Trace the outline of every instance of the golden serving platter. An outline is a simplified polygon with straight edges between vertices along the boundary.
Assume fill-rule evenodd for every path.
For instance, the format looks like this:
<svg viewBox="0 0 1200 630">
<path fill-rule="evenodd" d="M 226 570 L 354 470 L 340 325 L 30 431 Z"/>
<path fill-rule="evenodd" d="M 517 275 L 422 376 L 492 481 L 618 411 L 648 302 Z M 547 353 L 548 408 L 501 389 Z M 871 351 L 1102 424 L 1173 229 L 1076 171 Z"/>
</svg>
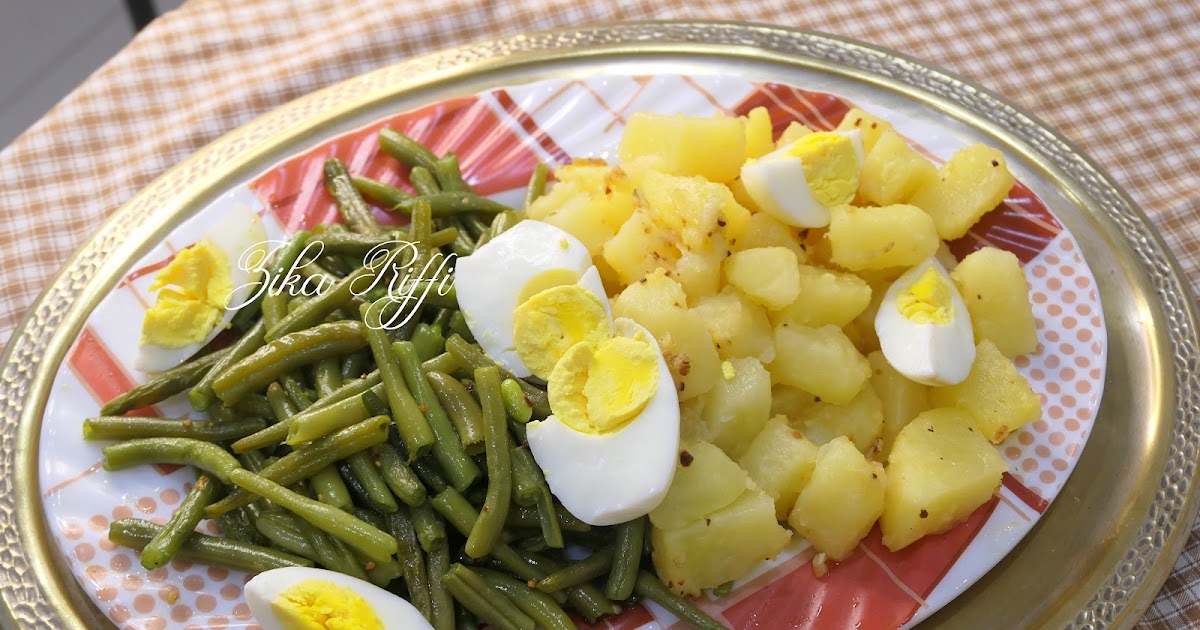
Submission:
<svg viewBox="0 0 1200 630">
<path fill-rule="evenodd" d="M 368 73 L 294 101 L 221 138 L 158 179 L 119 210 L 60 272 L 26 317 L 6 348 L 0 393 L 0 627 L 69 629 L 112 627 L 78 587 L 57 550 L 45 524 L 38 475 L 40 425 L 54 375 L 89 313 L 116 283 L 122 272 L 176 225 L 230 187 L 318 138 L 357 127 L 386 111 L 401 111 L 436 100 L 547 78 L 577 78 L 603 74 L 735 74 L 752 80 L 785 82 L 886 104 L 890 109 L 936 119 L 948 134 L 1001 147 L 1012 159 L 1013 174 L 1038 193 L 1077 240 L 1096 277 L 1108 330 L 1108 365 L 1104 397 L 1091 437 L 1074 474 L 1034 529 L 993 571 L 922 624 L 922 628 L 1126 628 L 1134 625 L 1168 575 L 1195 518 L 1200 394 L 1195 312 L 1176 265 L 1144 215 L 1110 178 L 1062 137 L 995 94 L 915 60 L 863 44 L 809 32 L 746 24 L 659 22 L 521 35 L 425 56 Z"/>
</svg>

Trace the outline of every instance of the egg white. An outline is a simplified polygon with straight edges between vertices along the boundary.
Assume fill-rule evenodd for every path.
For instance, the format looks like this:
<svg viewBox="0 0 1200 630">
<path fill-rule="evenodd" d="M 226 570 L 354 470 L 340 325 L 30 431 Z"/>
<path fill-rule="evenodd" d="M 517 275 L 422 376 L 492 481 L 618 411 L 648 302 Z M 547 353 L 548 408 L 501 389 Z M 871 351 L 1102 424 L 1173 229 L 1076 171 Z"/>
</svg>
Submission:
<svg viewBox="0 0 1200 630">
<path fill-rule="evenodd" d="M 619 429 L 598 435 L 575 431 L 552 415 L 541 421 L 530 422 L 527 426 L 527 439 L 534 458 L 543 471 L 553 493 L 571 514 L 594 526 L 614 525 L 647 514 L 661 503 L 673 479 L 679 442 L 679 403 L 670 372 L 653 335 L 631 319 L 619 318 L 614 321 L 615 334 L 632 338 L 639 334 L 651 345 L 658 356 L 658 386 L 652 398 L 634 419 Z"/>
<path fill-rule="evenodd" d="M 313 579 L 331 583 L 351 590 L 363 598 L 371 609 L 389 630 L 433 630 L 429 623 L 416 608 L 404 599 L 373 584 L 354 577 L 323 569 L 300 567 L 286 567 L 266 571 L 255 576 L 243 587 L 246 601 L 257 622 L 265 630 L 286 630 L 270 606 L 282 593 L 302 581 Z"/>
<path fill-rule="evenodd" d="M 815 199 L 804 172 L 802 158 L 788 154 L 792 147 L 788 144 L 754 161 L 750 161 L 742 167 L 741 178 L 746 191 L 760 208 L 786 225 L 804 228 L 817 228 L 827 226 L 830 221 L 830 210 Z M 861 169 L 865 156 L 861 130 L 854 129 L 834 132 L 849 139 L 855 151 L 858 168 Z"/>
<path fill-rule="evenodd" d="M 967 378 L 976 354 L 973 329 L 968 311 L 956 285 L 936 258 L 931 258 L 903 273 L 885 293 L 875 320 L 875 326 L 883 355 L 889 364 L 908 379 L 922 384 L 936 386 L 958 384 Z M 950 288 L 952 316 L 947 324 L 915 323 L 906 318 L 899 309 L 896 298 L 929 268 L 934 268 Z"/>
</svg>

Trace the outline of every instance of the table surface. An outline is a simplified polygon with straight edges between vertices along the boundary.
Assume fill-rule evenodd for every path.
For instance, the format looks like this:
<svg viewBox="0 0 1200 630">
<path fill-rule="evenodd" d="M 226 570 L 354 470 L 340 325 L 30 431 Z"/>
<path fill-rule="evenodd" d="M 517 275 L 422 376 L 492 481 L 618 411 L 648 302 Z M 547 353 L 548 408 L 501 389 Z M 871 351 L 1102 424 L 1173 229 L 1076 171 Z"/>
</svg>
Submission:
<svg viewBox="0 0 1200 630">
<path fill-rule="evenodd" d="M 1149 216 L 1181 264 L 1194 292 L 1200 279 L 1200 221 L 1191 220 L 1200 209 L 1200 139 L 1195 122 L 1200 115 L 1200 3 L 1189 0 L 1013 0 L 1005 2 L 934 0 L 881 0 L 842 3 L 793 0 L 621 0 L 453 0 L 373 3 L 344 0 L 192 0 L 160 18 L 0 154 L 0 267 L 5 272 L 0 314 L 0 344 L 6 343 L 27 309 L 57 270 L 109 214 L 156 177 L 209 142 L 278 105 L 332 83 L 417 54 L 524 31 L 645 19 L 712 19 L 752 21 L 814 29 L 880 45 L 948 69 L 1004 95 L 1065 134 L 1114 176 Z M 1176 566 L 1139 629 L 1200 627 L 1200 529 L 1194 529 Z"/>
</svg>

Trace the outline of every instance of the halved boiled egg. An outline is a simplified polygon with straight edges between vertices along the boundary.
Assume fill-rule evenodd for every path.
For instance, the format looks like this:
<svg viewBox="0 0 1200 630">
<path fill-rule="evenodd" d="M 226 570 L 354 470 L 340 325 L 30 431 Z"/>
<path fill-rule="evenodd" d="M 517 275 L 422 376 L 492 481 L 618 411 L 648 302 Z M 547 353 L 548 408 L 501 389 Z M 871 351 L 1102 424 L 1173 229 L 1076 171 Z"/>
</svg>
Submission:
<svg viewBox="0 0 1200 630">
<path fill-rule="evenodd" d="M 228 307 L 243 304 L 254 290 L 262 260 L 267 254 L 266 231 L 258 215 L 244 205 L 233 207 L 201 240 L 179 251 L 169 263 L 156 274 L 149 290 L 158 292 L 155 303 L 146 311 L 135 367 L 141 371 L 156 372 L 176 366 L 196 353 L 228 326 L 237 309 Z"/>
<path fill-rule="evenodd" d="M 816 132 L 805 135 L 794 142 L 756 160 L 749 160 L 742 166 L 741 179 L 747 193 L 761 209 L 787 225 L 809 228 L 823 227 L 829 224 L 831 207 L 851 203 L 856 192 L 864 153 L 861 131 L 856 130 Z"/>
<path fill-rule="evenodd" d="M 884 358 L 900 373 L 911 380 L 928 385 L 954 385 L 965 380 L 975 359 L 974 333 L 968 311 L 953 281 L 936 258 L 931 258 L 902 274 L 885 293 L 875 320 L 875 326 Z"/>
<path fill-rule="evenodd" d="M 482 349 L 494 360 L 518 377 L 536 375 L 544 379 L 553 365 L 527 366 L 518 353 L 515 331 L 519 319 L 518 308 L 543 291 L 565 285 L 575 285 L 594 296 L 606 320 L 612 316 L 603 286 L 586 247 L 577 239 L 561 229 L 539 221 L 524 220 L 490 241 L 471 255 L 458 260 L 455 269 L 455 284 L 458 301 L 471 331 Z M 582 319 L 580 326 L 587 325 L 595 311 L 589 308 L 578 314 Z"/>
<path fill-rule="evenodd" d="M 613 322 L 615 336 L 595 344 L 584 341 L 573 345 L 555 365 L 547 384 L 553 416 L 527 424 L 527 441 L 553 492 L 571 514 L 594 526 L 614 525 L 646 514 L 662 503 L 673 478 L 679 442 L 680 408 L 672 377 L 653 334 L 632 320 L 620 317 Z"/>
<path fill-rule="evenodd" d="M 302 567 L 288 567 L 266 571 L 255 576 L 244 587 L 246 601 L 257 622 L 265 630 L 309 630 L 324 629 L 367 630 L 432 630 L 432 626 L 415 607 L 401 597 L 360 579 L 328 570 Z"/>
</svg>

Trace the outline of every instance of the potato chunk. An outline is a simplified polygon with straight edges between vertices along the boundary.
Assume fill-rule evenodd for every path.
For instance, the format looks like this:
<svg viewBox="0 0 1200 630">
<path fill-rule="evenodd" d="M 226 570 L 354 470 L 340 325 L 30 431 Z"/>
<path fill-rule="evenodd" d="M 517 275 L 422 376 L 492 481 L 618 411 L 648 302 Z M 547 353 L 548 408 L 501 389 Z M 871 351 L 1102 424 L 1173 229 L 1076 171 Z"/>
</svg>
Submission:
<svg viewBox="0 0 1200 630">
<path fill-rule="evenodd" d="M 733 222 L 727 226 L 730 236 L 729 248 L 734 252 L 767 247 L 785 247 L 791 250 L 799 262 L 806 262 L 807 256 L 797 232 L 764 212 L 756 212 L 746 217 L 739 226 L 736 234 L 730 229 L 736 227 Z"/>
<path fill-rule="evenodd" d="M 859 393 L 848 404 L 838 405 L 825 401 L 815 403 L 797 417 L 794 424 L 808 439 L 819 445 L 828 443 L 841 436 L 848 437 L 862 453 L 866 453 L 875 447 L 884 420 L 882 403 L 879 397 L 869 383 L 862 387 Z"/>
<path fill-rule="evenodd" d="M 836 404 L 848 404 L 860 391 L 871 373 L 867 361 L 839 328 L 832 326 L 816 328 L 785 324 L 775 328 L 776 359 L 769 365 L 774 380 L 804 390 L 828 402 Z"/>
<path fill-rule="evenodd" d="M 774 150 L 773 127 L 769 111 L 764 107 L 760 106 L 752 109 L 744 118 L 746 141 L 745 150 L 747 158 L 758 158 Z"/>
<path fill-rule="evenodd" d="M 728 370 L 722 369 L 723 374 L 714 387 L 704 395 L 705 401 L 702 416 L 707 426 L 710 441 L 734 458 L 738 457 L 768 420 L 771 402 L 771 388 L 770 375 L 757 358 L 742 358 L 728 361 Z"/>
<path fill-rule="evenodd" d="M 1000 484 L 1007 465 L 994 448 L 974 426 L 968 413 L 962 409 L 944 408 L 924 412 L 902 429 L 896 438 L 887 468 L 887 485 L 883 512 L 880 522 L 884 543 L 891 551 L 898 551 L 926 535 L 944 532 L 966 519 L 973 511 L 988 501 Z"/>
<path fill-rule="evenodd" d="M 936 179 L 937 167 L 909 145 L 903 137 L 890 130 L 880 135 L 874 147 L 870 149 L 864 160 L 860 181 L 859 194 L 866 201 L 881 206 L 907 202 L 917 190 Z"/>
<path fill-rule="evenodd" d="M 1026 380 L 1019 374 L 1011 361 L 1003 355 L 991 341 L 985 339 L 977 345 L 976 358 L 966 380 L 957 385 L 935 388 L 931 389 L 931 400 L 935 406 L 957 406 L 967 411 L 974 417 L 975 425 L 987 439 L 996 444 L 1002 443 L 1013 430 L 1041 418 L 1040 396 L 1034 393 Z"/>
<path fill-rule="evenodd" d="M 952 274 L 970 314 L 976 342 L 986 339 L 992 341 L 1005 356 L 1010 358 L 1035 351 L 1038 344 L 1035 322 L 1029 297 L 1026 278 L 1016 256 L 1010 252 L 990 247 L 986 247 L 970 254 L 959 263 Z"/>
<path fill-rule="evenodd" d="M 860 540 L 865 537 L 884 510 L 886 475 L 883 467 L 877 462 L 868 461 L 846 437 L 839 437 L 820 448 L 810 480 L 800 493 L 788 518 L 788 523 L 801 535 L 810 541 L 818 551 L 825 553 L 831 560 L 840 561 L 851 555 Z"/>
<path fill-rule="evenodd" d="M 783 247 L 765 247 L 737 252 L 728 257 L 724 263 L 724 271 L 727 281 L 746 295 L 770 309 L 779 309 L 793 302 L 799 293 L 800 287 L 797 256 L 790 250 Z"/>
<path fill-rule="evenodd" d="M 923 209 L 932 216 L 942 239 L 951 240 L 961 237 L 985 214 L 995 208 L 1005 197 L 1016 181 L 1009 171 L 1003 154 L 999 150 L 978 144 L 961 149 L 939 170 L 938 177 L 918 189 L 907 202 Z"/>
<path fill-rule="evenodd" d="M 854 107 L 847 112 L 836 128 L 840 131 L 859 130 L 862 135 L 864 150 L 869 153 L 882 135 L 893 129 L 893 125 L 889 122 L 866 112 L 858 107 Z"/>
<path fill-rule="evenodd" d="M 719 294 L 701 299 L 692 309 L 703 319 L 714 342 L 718 353 L 722 359 L 754 357 L 768 363 L 775 356 L 772 325 L 763 307 L 747 298 L 734 288 L 726 286 Z"/>
<path fill-rule="evenodd" d="M 937 250 L 940 243 L 936 227 L 928 214 L 915 206 L 899 204 L 882 207 L 864 207 L 842 206 L 832 210 L 828 236 L 831 246 L 832 261 L 839 266 L 852 271 L 871 270 L 913 266 L 932 256 Z"/>
<path fill-rule="evenodd" d="M 816 327 L 830 324 L 839 327 L 845 326 L 865 310 L 871 301 L 872 289 L 865 281 L 855 275 L 802 264 L 798 269 L 800 289 L 797 299 L 782 309 L 770 314 L 774 324 L 788 323 Z"/>
<path fill-rule="evenodd" d="M 667 494 L 660 505 L 650 512 L 649 519 L 655 527 L 669 528 L 679 527 L 731 504 L 745 491 L 753 487 L 749 477 L 738 465 L 716 446 L 707 442 L 695 442 L 682 447 L 673 480 Z"/>
<path fill-rule="evenodd" d="M 918 415 L 930 408 L 929 395 L 929 388 L 906 378 L 894 369 L 886 360 L 880 350 L 867 355 L 872 371 L 869 383 L 879 397 L 882 405 L 883 420 L 880 433 L 881 446 L 875 457 L 879 461 L 886 461 L 898 432 Z"/>
<path fill-rule="evenodd" d="M 641 156 L 654 156 L 659 158 L 658 167 L 668 173 L 679 175 L 698 175 L 714 182 L 724 183 L 738 177 L 746 152 L 745 126 L 740 118 L 724 116 L 703 118 L 638 112 L 629 117 L 618 151 L 621 162 L 626 164 Z"/>
<path fill-rule="evenodd" d="M 785 416 L 776 416 L 769 421 L 747 447 L 738 462 L 756 484 L 774 500 L 777 520 L 786 520 L 794 505 L 797 497 L 810 479 L 817 458 L 818 448 L 799 431 L 790 427 Z"/>
</svg>

